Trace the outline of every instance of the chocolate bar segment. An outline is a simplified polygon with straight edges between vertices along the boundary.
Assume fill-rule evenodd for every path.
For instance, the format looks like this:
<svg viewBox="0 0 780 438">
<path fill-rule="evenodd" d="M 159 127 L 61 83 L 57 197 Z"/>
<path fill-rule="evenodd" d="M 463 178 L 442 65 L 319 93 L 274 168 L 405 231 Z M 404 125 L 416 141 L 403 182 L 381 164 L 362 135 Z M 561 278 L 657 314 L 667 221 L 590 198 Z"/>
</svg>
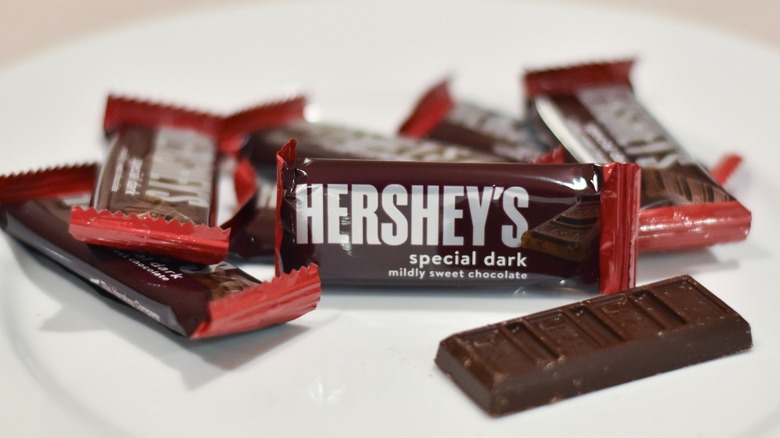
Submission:
<svg viewBox="0 0 780 438">
<path fill-rule="evenodd" d="M 639 244 L 642 251 L 689 249 L 745 239 L 751 226 L 751 214 L 745 207 L 723 189 L 701 165 L 697 163 L 636 98 L 629 77 L 634 61 L 586 64 L 528 72 L 524 77 L 528 119 L 538 139 L 550 146 L 563 145 L 570 160 L 583 163 L 632 162 L 642 167 L 644 185 L 641 204 Z"/>
<path fill-rule="evenodd" d="M 681 276 L 614 294 L 591 299 L 450 336 L 441 342 L 435 362 L 453 381 L 488 413 L 496 416 L 545 405 L 579 395 L 739 352 L 752 346 L 751 327 L 741 316 L 691 277 Z"/>
</svg>

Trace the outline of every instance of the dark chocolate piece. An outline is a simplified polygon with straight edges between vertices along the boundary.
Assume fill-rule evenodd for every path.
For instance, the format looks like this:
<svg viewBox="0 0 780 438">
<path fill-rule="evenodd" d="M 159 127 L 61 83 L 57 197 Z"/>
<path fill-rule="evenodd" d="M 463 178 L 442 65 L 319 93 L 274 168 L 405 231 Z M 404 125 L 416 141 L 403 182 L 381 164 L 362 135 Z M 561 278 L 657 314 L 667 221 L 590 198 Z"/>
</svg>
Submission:
<svg viewBox="0 0 780 438">
<path fill-rule="evenodd" d="M 539 251 L 572 261 L 581 261 L 592 255 L 599 234 L 598 225 L 600 202 L 584 202 L 576 204 L 549 220 L 525 232 L 522 238 L 522 247 Z"/>
<path fill-rule="evenodd" d="M 735 353 L 750 348 L 752 344 L 750 326 L 743 318 L 690 276 L 681 276 L 614 294 L 595 298 L 450 336 L 441 342 L 435 361 L 444 372 L 490 415 L 499 415 L 520 411 Z"/>
</svg>

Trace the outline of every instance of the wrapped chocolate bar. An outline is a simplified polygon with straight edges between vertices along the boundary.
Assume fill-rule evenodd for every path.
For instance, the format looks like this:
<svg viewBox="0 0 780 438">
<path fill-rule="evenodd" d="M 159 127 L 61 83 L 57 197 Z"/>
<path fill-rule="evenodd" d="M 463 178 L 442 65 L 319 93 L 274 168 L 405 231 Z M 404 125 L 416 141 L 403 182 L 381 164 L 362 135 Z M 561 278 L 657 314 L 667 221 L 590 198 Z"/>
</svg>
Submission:
<svg viewBox="0 0 780 438">
<path fill-rule="evenodd" d="M 216 263 L 227 257 L 230 229 L 217 225 L 217 180 L 220 152 L 235 153 L 246 130 L 266 128 L 302 117 L 303 102 L 299 99 L 261 106 L 226 117 L 110 96 L 106 108 L 104 128 L 110 139 L 110 151 L 102 167 L 89 208 L 74 207 L 70 223 L 70 233 L 80 241 L 130 250 L 140 250 L 171 256 L 198 263 Z M 250 202 L 255 190 L 251 165 L 240 163 L 236 168 L 236 189 L 239 212 L 245 206 L 252 207 Z"/>
<path fill-rule="evenodd" d="M 741 316 L 691 277 L 681 276 L 643 286 L 614 295 L 599 297 L 453 335 L 442 341 L 435 359 L 436 363 L 462 390 L 490 415 L 502 415 L 549 404 L 568 398 L 736 353 L 752 347 L 751 327 Z"/>
<path fill-rule="evenodd" d="M 629 76 L 633 60 L 609 63 L 589 64 L 546 70 L 530 71 L 524 76 L 528 117 L 540 137 L 550 145 L 562 144 L 574 161 L 584 163 L 632 162 L 641 166 L 643 187 L 640 216 L 640 250 L 656 251 L 694 248 L 746 239 L 751 223 L 751 213 L 685 152 L 682 148 L 636 99 Z M 728 175 L 719 173 L 716 177 L 724 179 Z"/>
<path fill-rule="evenodd" d="M 456 102 L 450 91 L 449 80 L 443 80 L 431 87 L 418 102 L 412 113 L 403 123 L 399 130 L 400 135 L 409 137 L 462 145 L 503 157 L 511 161 L 529 163 L 561 163 L 563 159 L 563 151 L 559 147 L 547 145 L 534 139 L 528 126 L 524 121 L 480 106 L 470 102 Z"/>
<path fill-rule="evenodd" d="M 338 125 L 318 122 L 298 121 L 274 128 L 255 131 L 248 138 L 242 153 L 251 160 L 259 174 L 265 174 L 265 168 L 271 165 L 275 167 L 276 154 L 280 146 L 293 136 L 298 140 L 300 155 L 312 158 L 336 158 L 399 161 L 500 162 L 506 160 L 500 157 L 461 146 L 401 137 L 388 136 Z M 263 189 L 269 180 L 262 175 L 257 187 L 260 191 L 254 216 L 231 240 L 231 253 L 245 259 L 261 259 L 273 255 L 274 232 L 266 226 L 275 220 L 275 199 L 264 195 Z"/>
<path fill-rule="evenodd" d="M 49 257 L 102 292 L 137 310 L 153 320 L 180 335 L 192 338 L 206 338 L 247 331 L 290 321 L 314 309 L 320 298 L 320 284 L 316 265 L 276 277 L 264 282 L 225 262 L 212 265 L 195 264 L 162 256 L 91 245 L 76 240 L 68 233 L 68 222 L 71 208 L 89 201 L 98 166 L 77 166 L 0 178 L 0 224 L 5 232 Z"/>
<path fill-rule="evenodd" d="M 280 146 L 286 143 L 291 138 L 297 138 L 300 156 L 310 158 L 362 159 L 394 161 L 490 162 L 502 162 L 507 160 L 493 154 L 458 145 L 412 139 L 407 137 L 389 136 L 335 124 L 320 122 L 299 121 L 274 128 L 255 131 L 249 136 L 244 149 L 245 153 L 255 165 L 275 164 L 275 158 Z"/>
<path fill-rule="evenodd" d="M 603 166 L 587 164 L 542 165 L 511 163 L 461 163 L 307 159 L 297 160 L 294 139 L 279 152 L 277 180 L 279 184 L 277 247 L 277 271 L 284 272 L 318 263 L 323 284 L 374 286 L 414 286 L 479 287 L 523 289 L 533 285 L 551 285 L 614 292 L 633 285 L 635 269 L 639 173 L 637 165 L 616 163 Z"/>
</svg>

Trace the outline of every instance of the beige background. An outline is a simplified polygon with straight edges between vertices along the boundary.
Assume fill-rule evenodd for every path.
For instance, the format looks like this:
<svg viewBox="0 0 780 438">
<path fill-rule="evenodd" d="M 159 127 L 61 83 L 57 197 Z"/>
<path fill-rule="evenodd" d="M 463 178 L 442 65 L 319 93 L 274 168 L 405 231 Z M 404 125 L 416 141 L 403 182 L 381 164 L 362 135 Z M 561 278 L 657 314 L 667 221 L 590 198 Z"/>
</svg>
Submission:
<svg viewBox="0 0 780 438">
<path fill-rule="evenodd" d="M 83 36 L 112 27 L 130 25 L 135 21 L 153 17 L 173 16 L 179 13 L 200 9 L 224 7 L 249 0 L 0 0 L 0 67 Z M 738 35 L 780 50 L 780 0 L 547 0 L 580 4 L 587 3 L 685 21 Z M 285 1 L 281 0 L 255 0 L 260 2 Z"/>
</svg>

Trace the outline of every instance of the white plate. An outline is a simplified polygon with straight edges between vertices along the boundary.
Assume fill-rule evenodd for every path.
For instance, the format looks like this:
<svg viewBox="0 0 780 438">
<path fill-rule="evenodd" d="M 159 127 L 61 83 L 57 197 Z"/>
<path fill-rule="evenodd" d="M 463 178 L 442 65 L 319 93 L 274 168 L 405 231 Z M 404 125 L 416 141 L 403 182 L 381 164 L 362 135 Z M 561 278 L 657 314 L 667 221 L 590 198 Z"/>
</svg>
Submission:
<svg viewBox="0 0 780 438">
<path fill-rule="evenodd" d="M 451 333 L 570 302 L 581 297 L 529 293 L 521 295 L 326 290 L 318 310 L 290 324 L 264 331 L 202 343 L 183 342 L 122 307 L 98 298 L 90 289 L 5 238 L 0 240 L 0 362 L 0 435 L 5 436 L 464 436 L 760 436 L 780 432 L 780 294 L 776 293 L 779 237 L 774 228 L 778 217 L 777 137 L 780 55 L 751 43 L 680 23 L 570 5 L 511 2 L 385 2 L 276 3 L 244 6 L 145 23 L 86 39 L 8 68 L 0 74 L 0 173 L 101 158 L 101 116 L 106 93 L 116 91 L 226 111 L 280 95 L 296 85 L 310 92 L 322 118 L 392 132 L 424 88 L 445 74 L 453 74 L 459 94 L 508 111 L 519 111 L 518 78 L 523 67 L 636 55 L 640 60 L 633 78 L 642 100 L 695 155 L 711 165 L 722 152 L 737 151 L 745 156 L 744 176 L 732 190 L 754 213 L 754 227 L 747 242 L 685 253 L 641 256 L 639 283 L 689 272 L 744 315 L 753 326 L 755 347 L 748 352 L 499 419 L 488 418 L 433 365 L 438 342 Z"/>
</svg>

